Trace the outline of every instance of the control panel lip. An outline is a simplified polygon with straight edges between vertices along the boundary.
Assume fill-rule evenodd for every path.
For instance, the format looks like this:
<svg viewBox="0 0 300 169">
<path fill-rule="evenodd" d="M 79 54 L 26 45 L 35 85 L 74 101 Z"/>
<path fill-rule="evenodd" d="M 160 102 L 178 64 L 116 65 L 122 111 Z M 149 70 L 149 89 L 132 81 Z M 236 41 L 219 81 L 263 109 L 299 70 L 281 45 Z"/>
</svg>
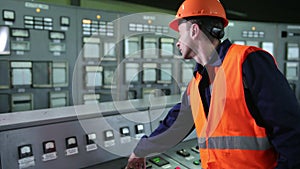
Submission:
<svg viewBox="0 0 300 169">
<path fill-rule="evenodd" d="M 1 120 L 0 127 L 0 131 L 4 131 L 23 128 L 55 123 L 65 122 L 72 121 L 78 121 L 78 119 L 87 119 L 101 117 L 105 117 L 129 113 L 133 113 L 139 111 L 147 111 L 151 108 L 148 107 L 150 104 L 146 101 L 142 99 L 135 99 L 137 100 L 118 101 L 119 103 L 123 102 L 118 107 L 122 105 L 130 104 L 135 105 L 139 105 L 134 110 L 129 108 L 120 109 L 120 110 L 116 109 L 115 105 L 118 102 L 105 102 L 97 104 L 97 109 L 95 109 L 95 105 L 79 105 L 53 108 L 34 110 L 27 111 L 6 113 L 0 114 Z M 151 110 L 168 107 L 168 105 L 173 105 L 180 100 L 181 95 L 175 95 L 171 96 L 166 96 L 163 98 L 169 101 L 164 107 L 152 105 Z"/>
</svg>

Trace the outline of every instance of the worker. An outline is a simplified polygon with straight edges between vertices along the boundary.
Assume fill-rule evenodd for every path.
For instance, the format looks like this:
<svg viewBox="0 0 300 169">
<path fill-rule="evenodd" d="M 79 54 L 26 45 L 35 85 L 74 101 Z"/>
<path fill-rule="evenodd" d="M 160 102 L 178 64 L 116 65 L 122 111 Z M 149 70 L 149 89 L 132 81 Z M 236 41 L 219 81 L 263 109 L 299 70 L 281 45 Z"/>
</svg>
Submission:
<svg viewBox="0 0 300 169">
<path fill-rule="evenodd" d="M 152 137 L 145 137 L 141 139 L 128 159 L 127 169 L 145 169 L 145 158 L 155 153 L 161 153 L 173 147 L 185 138 L 192 128 L 196 128 L 202 168 L 207 169 L 273 169 L 293 169 L 300 168 L 300 106 L 294 93 L 285 77 L 278 68 L 275 58 L 268 52 L 258 47 L 232 44 L 229 39 L 221 40 L 224 36 L 224 28 L 228 25 L 225 10 L 219 0 L 185 0 L 178 9 L 175 19 L 169 23 L 170 28 L 179 32 L 179 38 L 176 44 L 184 59 L 194 59 L 196 64 L 193 76 L 182 97 L 180 108 L 176 119 L 168 129 Z"/>
</svg>

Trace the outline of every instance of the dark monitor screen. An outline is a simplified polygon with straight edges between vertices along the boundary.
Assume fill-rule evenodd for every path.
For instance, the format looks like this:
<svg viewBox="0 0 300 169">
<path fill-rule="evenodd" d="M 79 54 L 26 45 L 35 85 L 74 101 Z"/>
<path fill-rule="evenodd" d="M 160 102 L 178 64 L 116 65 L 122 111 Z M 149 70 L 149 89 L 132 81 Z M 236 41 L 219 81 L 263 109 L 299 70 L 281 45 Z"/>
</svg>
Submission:
<svg viewBox="0 0 300 169">
<path fill-rule="evenodd" d="M 10 53 L 10 31 L 8 26 L 0 26 L 0 55 L 9 55 Z"/>
</svg>

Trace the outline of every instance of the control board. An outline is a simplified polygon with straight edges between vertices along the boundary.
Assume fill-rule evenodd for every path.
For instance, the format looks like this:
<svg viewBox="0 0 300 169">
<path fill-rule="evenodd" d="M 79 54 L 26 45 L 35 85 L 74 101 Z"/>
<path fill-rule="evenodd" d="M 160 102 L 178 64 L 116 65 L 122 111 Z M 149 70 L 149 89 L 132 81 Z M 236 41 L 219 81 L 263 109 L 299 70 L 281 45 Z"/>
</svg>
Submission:
<svg viewBox="0 0 300 169">
<path fill-rule="evenodd" d="M 139 99 L 135 100 L 114 102 L 107 102 L 98 104 L 94 104 L 57 108 L 18 112 L 1 115 L 0 131 L 1 165 L 2 168 L 22 169 L 29 168 L 41 168 L 45 169 L 56 168 L 83 168 L 104 163 L 121 158 L 128 158 L 136 144 L 142 136 L 149 134 L 160 124 L 156 122 L 163 120 L 170 108 L 179 101 L 180 96 L 156 97 L 157 102 L 152 104 L 151 110 L 157 112 L 154 120 L 151 113 L 148 100 Z M 184 168 L 184 165 L 180 163 L 166 154 L 160 154 L 149 159 L 148 163 L 158 168 L 164 166 Z M 196 139 L 195 133 L 191 133 L 186 139 Z M 163 103 L 162 99 L 168 101 Z"/>
<path fill-rule="evenodd" d="M 199 169 L 201 168 L 201 164 L 199 151 L 197 145 L 197 139 L 194 138 L 180 143 L 173 148 L 164 153 L 152 156 L 146 158 L 146 168 L 149 169 L 162 169 L 160 168 L 167 169 Z M 125 168 L 127 164 L 128 158 L 120 158 L 100 164 L 91 166 L 84 168 L 85 169 L 99 169 L 103 168 L 108 169 L 123 169 Z"/>
</svg>

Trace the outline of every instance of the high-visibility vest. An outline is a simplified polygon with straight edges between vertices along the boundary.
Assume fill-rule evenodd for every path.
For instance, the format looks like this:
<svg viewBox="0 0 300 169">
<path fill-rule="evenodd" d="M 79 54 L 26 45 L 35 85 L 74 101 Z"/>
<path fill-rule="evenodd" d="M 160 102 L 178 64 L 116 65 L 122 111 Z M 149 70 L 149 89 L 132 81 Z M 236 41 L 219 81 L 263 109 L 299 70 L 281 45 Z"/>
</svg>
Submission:
<svg viewBox="0 0 300 169">
<path fill-rule="evenodd" d="M 265 129 L 258 126 L 249 111 L 245 100 L 242 73 L 242 65 L 248 54 L 261 49 L 254 47 L 250 47 L 233 44 L 229 49 L 221 66 L 215 72 L 215 79 L 214 79 L 208 116 L 206 117 L 203 106 L 198 87 L 201 77 L 199 73 L 190 81 L 187 92 L 190 102 L 198 139 L 202 168 L 207 169 L 274 169 L 277 163 L 277 159 L 278 155 L 268 140 Z"/>
</svg>

